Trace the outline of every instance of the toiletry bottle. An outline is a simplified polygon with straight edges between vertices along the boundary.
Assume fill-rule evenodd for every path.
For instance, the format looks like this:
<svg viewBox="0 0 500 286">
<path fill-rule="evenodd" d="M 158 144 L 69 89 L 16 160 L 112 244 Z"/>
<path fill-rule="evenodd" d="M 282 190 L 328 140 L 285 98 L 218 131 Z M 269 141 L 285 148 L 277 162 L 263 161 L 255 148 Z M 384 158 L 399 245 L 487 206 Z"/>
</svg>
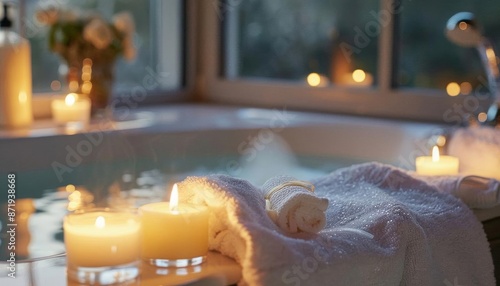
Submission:
<svg viewBox="0 0 500 286">
<path fill-rule="evenodd" d="M 31 64 L 30 46 L 28 41 L 12 30 L 12 22 L 9 18 L 8 11 L 8 5 L 3 3 L 3 17 L 0 21 L 0 127 L 5 128 L 17 128 L 29 126 L 33 122 L 31 95 L 32 91 Z"/>
</svg>

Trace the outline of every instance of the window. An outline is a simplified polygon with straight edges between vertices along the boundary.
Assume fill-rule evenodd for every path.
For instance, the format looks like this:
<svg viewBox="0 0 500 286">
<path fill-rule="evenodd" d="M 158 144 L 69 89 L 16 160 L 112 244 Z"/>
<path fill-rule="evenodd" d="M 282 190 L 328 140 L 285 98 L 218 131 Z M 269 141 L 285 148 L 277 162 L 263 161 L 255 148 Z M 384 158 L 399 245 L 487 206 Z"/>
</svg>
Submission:
<svg viewBox="0 0 500 286">
<path fill-rule="evenodd" d="M 494 10 L 468 0 L 449 2 L 384 0 L 376 1 L 363 1 L 247 0 L 227 0 L 201 4 L 204 16 L 203 33 L 206 40 L 204 66 L 208 71 L 207 96 L 215 101 L 266 106 L 308 109 L 374 116 L 450 122 L 450 112 L 464 113 L 453 109 L 453 105 L 464 107 L 472 93 L 466 91 L 480 84 L 482 70 L 477 53 L 473 50 L 460 47 L 447 40 L 444 33 L 446 21 L 455 13 L 466 9 L 476 13 L 479 21 L 484 18 L 486 34 L 499 24 Z M 464 111 L 476 114 L 487 109 L 491 99 L 483 97 L 473 109 Z M 452 98 L 446 91 L 447 84 L 453 82 L 464 90 Z"/>
<path fill-rule="evenodd" d="M 444 32 L 448 19 L 456 13 L 464 11 L 472 12 L 475 16 L 486 37 L 493 41 L 494 46 L 499 47 L 500 39 L 497 32 L 500 25 L 499 17 L 500 7 L 496 1 L 473 1 L 469 0 L 451 1 L 437 1 L 423 0 L 421 1 L 406 1 L 401 16 L 401 40 L 399 44 L 401 51 L 400 55 L 398 76 L 397 81 L 400 86 L 433 88 L 442 90 L 446 90 L 447 86 L 454 83 L 459 87 L 456 91 L 466 95 L 470 93 L 476 88 L 485 85 L 485 75 L 477 50 L 473 48 L 462 47 L 452 42 L 446 37 Z"/>
<path fill-rule="evenodd" d="M 67 69 L 63 60 L 49 49 L 48 38 L 48 28 L 36 20 L 35 13 L 41 7 L 70 8 L 74 11 L 86 11 L 93 10 L 97 11 L 109 21 L 116 12 L 127 11 L 131 13 L 134 19 L 136 31 L 133 41 L 137 49 L 136 59 L 129 63 L 120 56 L 115 65 L 115 76 L 114 93 L 125 97 L 133 87 L 143 84 L 144 77 L 149 74 L 161 79 L 160 89 L 164 90 L 177 89 L 181 87 L 183 80 L 182 26 L 183 16 L 183 2 L 179 0 L 169 0 L 165 1 L 155 0 L 146 1 L 120 0 L 99 1 L 95 0 L 46 0 L 42 1 L 32 0 L 26 0 L 26 19 L 23 23 L 25 36 L 30 40 L 32 55 L 33 93 L 54 92 L 63 92 L 68 88 L 65 86 Z"/>
<path fill-rule="evenodd" d="M 251 0 L 242 2 L 224 16 L 226 32 L 226 52 L 234 48 L 236 52 L 226 54 L 226 77 L 260 77 L 301 81 L 305 81 L 312 85 L 324 85 L 331 81 L 336 84 L 371 85 L 376 74 L 377 40 L 380 29 L 378 23 L 364 27 L 361 23 L 369 23 L 375 16 L 379 4 L 375 1 L 354 0 L 349 2 L 316 0 L 312 1 L 278 0 L 270 1 Z M 359 12 L 353 15 L 348 12 L 353 9 Z M 363 44 L 357 48 L 354 42 Z"/>
</svg>

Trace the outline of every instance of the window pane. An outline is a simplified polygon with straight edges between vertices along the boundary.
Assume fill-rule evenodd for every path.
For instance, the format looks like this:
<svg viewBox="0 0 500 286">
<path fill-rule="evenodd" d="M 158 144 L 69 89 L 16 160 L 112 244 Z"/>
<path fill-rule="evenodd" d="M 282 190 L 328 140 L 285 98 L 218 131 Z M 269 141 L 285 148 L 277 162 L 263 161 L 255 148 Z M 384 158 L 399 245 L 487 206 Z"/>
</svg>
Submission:
<svg viewBox="0 0 500 286">
<path fill-rule="evenodd" d="M 252 0 L 234 1 L 221 3 L 217 13 L 224 22 L 226 40 L 224 44 L 224 75 L 229 78 L 242 77 L 249 77 L 294 80 L 302 82 L 312 73 L 318 73 L 321 77 L 313 76 L 311 83 L 322 85 L 329 82 L 337 84 L 370 85 L 375 81 L 376 73 L 378 37 L 382 26 L 378 18 L 378 1 L 346 0 L 327 1 L 317 0 Z"/>
<path fill-rule="evenodd" d="M 445 34 L 445 28 L 449 18 L 459 12 L 466 11 L 474 13 L 478 22 L 483 28 L 484 35 L 493 41 L 494 46 L 500 47 L 500 36 L 498 32 L 500 25 L 500 6 L 496 0 L 481 1 L 463 0 L 458 1 L 454 0 L 437 1 L 427 0 L 419 1 L 405 1 L 402 14 L 401 47 L 398 81 L 401 86 L 433 88 L 444 90 L 448 89 L 449 95 L 469 94 L 477 87 L 486 86 L 484 69 L 482 67 L 479 55 L 476 49 L 459 46 L 448 39 Z"/>
<path fill-rule="evenodd" d="M 134 87 L 143 85 L 144 78 L 149 74 L 162 81 L 159 87 L 163 89 L 174 89 L 180 87 L 182 77 L 181 64 L 181 45 L 182 1 L 178 0 L 157 1 L 111 0 L 102 1 L 94 0 L 58 0 L 50 1 L 26 0 L 26 7 L 27 21 L 25 21 L 26 35 L 30 41 L 32 51 L 33 93 L 56 91 L 65 91 L 66 77 L 67 70 L 61 57 L 49 49 L 48 36 L 49 28 L 36 20 L 35 12 L 42 7 L 52 7 L 64 9 L 69 9 L 78 13 L 94 10 L 103 16 L 106 20 L 110 21 L 115 13 L 127 11 L 132 14 L 135 24 L 135 30 L 133 41 L 137 51 L 134 60 L 128 61 L 119 55 L 115 64 L 115 77 L 114 92 L 120 95 L 124 95 Z M 55 81 L 60 82 L 62 86 L 51 84 Z M 166 37 L 170 41 L 163 41 Z"/>
</svg>

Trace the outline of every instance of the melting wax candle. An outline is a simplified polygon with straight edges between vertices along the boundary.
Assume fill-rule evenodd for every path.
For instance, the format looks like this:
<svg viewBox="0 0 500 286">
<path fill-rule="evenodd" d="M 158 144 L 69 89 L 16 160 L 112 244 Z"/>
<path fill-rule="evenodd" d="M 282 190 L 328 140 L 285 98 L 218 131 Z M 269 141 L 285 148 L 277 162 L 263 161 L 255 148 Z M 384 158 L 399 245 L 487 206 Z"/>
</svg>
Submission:
<svg viewBox="0 0 500 286">
<path fill-rule="evenodd" d="M 53 100 L 51 105 L 53 118 L 57 124 L 64 124 L 70 122 L 80 122 L 85 124 L 88 123 L 90 116 L 91 104 L 90 99 L 78 95 L 74 93 L 70 93 L 63 99 L 57 99 Z"/>
<path fill-rule="evenodd" d="M 158 266 L 180 266 L 195 265 L 203 262 L 208 251 L 208 220 L 209 212 L 206 206 L 190 204 L 179 204 L 177 185 L 174 185 L 169 202 L 152 203 L 140 207 L 141 218 L 142 222 L 142 259 L 152 264 Z"/>
<path fill-rule="evenodd" d="M 418 174 L 423 175 L 454 175 L 458 173 L 459 167 L 459 159 L 455 157 L 451 156 L 444 156 L 439 154 L 439 150 L 437 146 L 434 146 L 432 152 L 432 156 L 422 156 L 416 158 L 416 170 Z"/>
<path fill-rule="evenodd" d="M 140 221 L 137 215 L 129 212 L 111 211 L 99 210 L 101 211 L 94 211 L 70 214 L 64 218 L 64 240 L 66 248 L 68 263 L 68 267 L 103 267 L 121 265 L 131 263 L 139 260 L 140 236 Z"/>
</svg>

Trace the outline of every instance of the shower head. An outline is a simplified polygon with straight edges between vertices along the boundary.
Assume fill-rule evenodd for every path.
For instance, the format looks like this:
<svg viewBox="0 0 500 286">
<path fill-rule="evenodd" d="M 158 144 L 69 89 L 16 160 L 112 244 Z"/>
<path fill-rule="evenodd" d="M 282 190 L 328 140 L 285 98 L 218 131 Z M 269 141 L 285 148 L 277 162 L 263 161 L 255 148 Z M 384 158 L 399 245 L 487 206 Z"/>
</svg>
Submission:
<svg viewBox="0 0 500 286">
<path fill-rule="evenodd" d="M 475 19 L 474 13 L 466 12 L 459 12 L 451 17 L 447 22 L 446 29 L 445 33 L 448 39 L 458 45 L 465 47 L 476 47 L 482 44 L 483 40 L 480 29 Z"/>
<path fill-rule="evenodd" d="M 495 51 L 490 41 L 486 38 L 482 36 L 481 30 L 473 14 L 469 12 L 459 12 L 454 15 L 448 20 L 445 31 L 445 34 L 449 40 L 462 47 L 475 47 L 479 53 L 483 67 L 487 76 L 488 86 L 494 100 L 487 113 L 487 119 L 485 123 L 494 126 L 500 126 L 500 72 Z"/>
</svg>

